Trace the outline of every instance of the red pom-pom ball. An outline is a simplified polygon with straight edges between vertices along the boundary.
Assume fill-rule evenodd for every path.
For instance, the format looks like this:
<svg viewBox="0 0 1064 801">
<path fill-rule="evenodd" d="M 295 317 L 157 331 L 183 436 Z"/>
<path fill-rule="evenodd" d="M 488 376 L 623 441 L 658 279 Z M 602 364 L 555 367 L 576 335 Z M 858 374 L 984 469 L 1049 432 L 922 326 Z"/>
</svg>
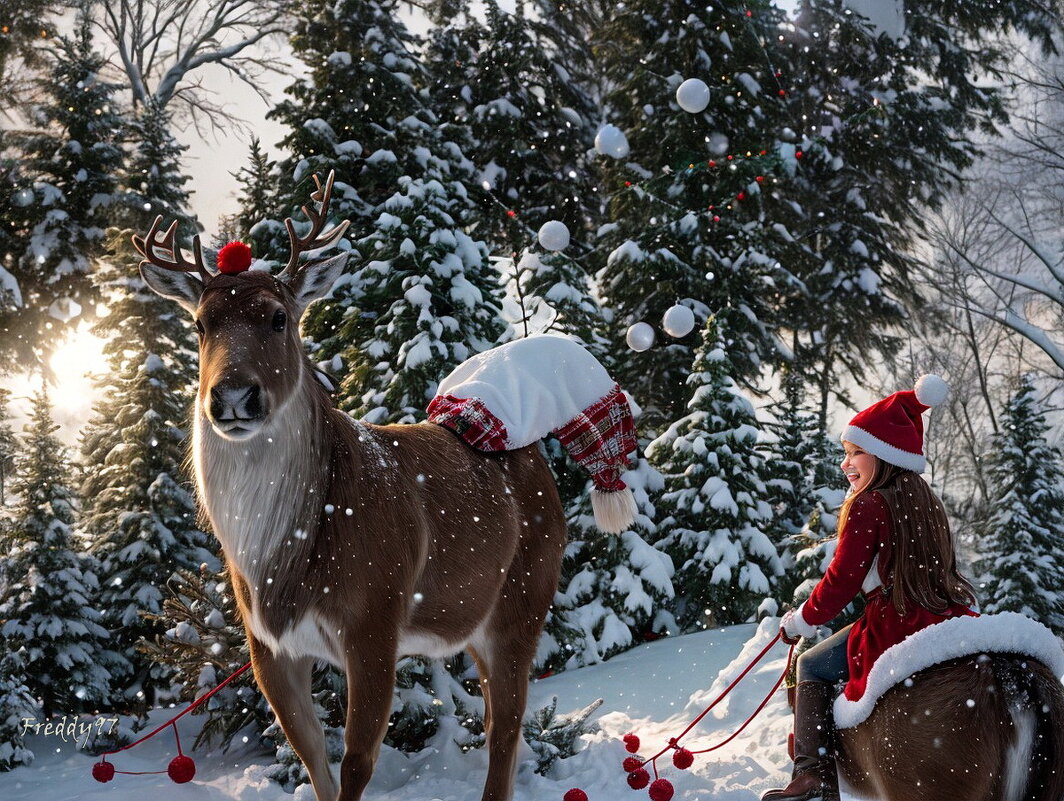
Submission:
<svg viewBox="0 0 1064 801">
<path fill-rule="evenodd" d="M 588 801 L 588 795 L 581 789 L 577 788 L 573 788 L 567 791 L 563 797 L 563 801 Z"/>
<path fill-rule="evenodd" d="M 659 778 L 652 783 L 649 790 L 649 794 L 651 801 L 669 801 L 673 798 L 674 792 L 673 785 L 667 779 Z"/>
<path fill-rule="evenodd" d="M 220 272 L 226 274 L 235 274 L 248 270 L 252 261 L 252 254 L 251 249 L 246 243 L 235 241 L 225 245 L 217 254 L 217 265 Z"/>
<path fill-rule="evenodd" d="M 114 765 L 105 761 L 101 761 L 93 765 L 92 771 L 92 775 L 95 780 L 102 783 L 106 783 L 114 778 L 115 771 Z"/>
<path fill-rule="evenodd" d="M 631 753 L 636 753 L 640 747 L 640 740 L 637 735 L 629 733 L 629 734 L 624 735 L 623 740 L 627 751 Z"/>
<path fill-rule="evenodd" d="M 630 773 L 642 767 L 642 760 L 637 757 L 628 757 L 623 760 L 622 767 L 625 773 Z"/>
<path fill-rule="evenodd" d="M 680 748 L 673 753 L 673 765 L 679 769 L 685 770 L 693 764 L 694 756 L 688 749 Z"/>
<path fill-rule="evenodd" d="M 167 770 L 169 777 L 176 783 L 186 783 L 192 780 L 195 774 L 195 763 L 190 757 L 183 755 L 178 755 L 171 760 Z"/>
<path fill-rule="evenodd" d="M 639 768 L 628 775 L 627 780 L 630 787 L 635 790 L 639 790 L 644 788 L 649 784 L 650 780 L 649 774 L 647 770 L 643 768 Z"/>
</svg>

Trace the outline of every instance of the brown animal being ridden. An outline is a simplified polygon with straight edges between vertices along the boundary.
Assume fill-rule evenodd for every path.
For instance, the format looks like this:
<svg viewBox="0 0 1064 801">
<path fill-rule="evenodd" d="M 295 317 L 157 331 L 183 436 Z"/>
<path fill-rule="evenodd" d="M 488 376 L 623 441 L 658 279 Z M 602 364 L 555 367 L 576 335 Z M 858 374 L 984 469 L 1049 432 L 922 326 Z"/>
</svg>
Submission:
<svg viewBox="0 0 1064 801">
<path fill-rule="evenodd" d="M 286 221 L 293 248 L 289 264 L 277 278 L 258 270 L 217 276 L 204 269 L 198 241 L 194 241 L 195 263 L 188 262 L 174 241 L 175 225 L 160 236 L 158 218 L 146 240 L 137 239 L 145 281 L 158 293 L 178 301 L 194 316 L 200 337 L 200 378 L 194 416 L 193 452 L 199 494 L 225 553 L 249 640 L 256 679 L 310 776 L 318 801 L 358 801 L 368 782 L 389 721 L 397 660 L 404 655 L 445 656 L 466 648 L 478 666 L 485 703 L 489 764 L 483 801 L 510 800 L 530 669 L 545 616 L 555 593 L 566 536 L 563 511 L 550 471 L 535 446 L 491 455 L 474 451 L 451 432 L 434 424 L 376 426 L 360 423 L 332 407 L 302 347 L 296 324 L 309 303 L 327 293 L 343 269 L 346 255 L 298 267 L 299 253 L 332 244 L 343 233 L 346 223 L 322 235 L 332 184 L 332 174 L 312 197 L 321 206 L 304 211 L 313 223 L 309 235 L 299 238 L 291 220 Z M 349 694 L 339 791 L 327 760 L 323 733 L 309 694 L 314 660 L 326 660 L 345 669 Z"/>
<path fill-rule="evenodd" d="M 838 731 L 840 773 L 858 794 L 884 801 L 1064 801 L 1064 686 L 1045 665 L 1030 657 L 1008 654 L 984 654 L 947 661 L 922 671 L 884 693 L 865 722 Z"/>
</svg>

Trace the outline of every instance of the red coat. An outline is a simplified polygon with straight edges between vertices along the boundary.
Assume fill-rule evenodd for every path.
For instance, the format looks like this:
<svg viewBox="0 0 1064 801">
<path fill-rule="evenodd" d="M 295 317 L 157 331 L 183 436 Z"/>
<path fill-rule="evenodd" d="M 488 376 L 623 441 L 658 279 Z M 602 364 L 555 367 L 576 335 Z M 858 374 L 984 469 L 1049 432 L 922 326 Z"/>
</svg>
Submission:
<svg viewBox="0 0 1064 801">
<path fill-rule="evenodd" d="M 835 553 L 825 574 L 801 608 L 801 617 L 812 626 L 825 624 L 839 614 L 861 590 L 877 556 L 878 579 L 882 586 L 865 593 L 867 605 L 863 615 L 852 627 L 847 643 L 850 676 L 844 690 L 846 699 L 856 701 L 863 695 L 870 669 L 883 652 L 915 632 L 951 617 L 975 614 L 962 604 L 953 604 L 944 615 L 936 614 L 910 601 L 906 603 L 906 615 L 898 614 L 886 589 L 891 586 L 893 569 L 892 548 L 892 532 L 889 509 L 880 492 L 868 491 L 858 496 L 852 504 Z"/>
</svg>

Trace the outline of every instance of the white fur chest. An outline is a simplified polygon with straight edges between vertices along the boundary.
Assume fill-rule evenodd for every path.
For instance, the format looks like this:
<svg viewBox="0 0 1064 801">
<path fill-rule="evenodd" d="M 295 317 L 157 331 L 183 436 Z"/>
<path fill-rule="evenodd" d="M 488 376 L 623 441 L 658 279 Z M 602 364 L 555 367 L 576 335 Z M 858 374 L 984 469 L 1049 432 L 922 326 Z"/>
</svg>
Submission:
<svg viewBox="0 0 1064 801">
<path fill-rule="evenodd" d="M 198 409 L 194 427 L 194 456 L 198 488 L 229 564 L 243 578 L 250 595 L 250 614 L 246 624 L 255 637 L 276 653 L 292 656 L 313 656 L 339 664 L 340 647 L 312 606 L 299 620 L 294 620 L 279 634 L 271 633 L 261 617 L 260 600 L 276 573 L 285 573 L 282 561 L 312 534 L 299 516 L 304 505 L 296 501 L 317 491 L 313 471 L 321 466 L 306 444 L 307 421 L 279 415 L 252 440 L 232 442 L 220 437 Z"/>
</svg>

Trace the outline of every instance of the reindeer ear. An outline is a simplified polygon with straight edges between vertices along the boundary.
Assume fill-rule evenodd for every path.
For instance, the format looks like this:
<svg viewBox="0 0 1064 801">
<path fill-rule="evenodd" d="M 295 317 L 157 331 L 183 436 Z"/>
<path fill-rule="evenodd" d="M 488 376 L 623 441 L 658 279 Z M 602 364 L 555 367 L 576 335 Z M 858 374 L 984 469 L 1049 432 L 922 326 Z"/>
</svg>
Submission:
<svg viewBox="0 0 1064 801">
<path fill-rule="evenodd" d="M 295 295 L 300 313 L 312 302 L 328 294 L 346 266 L 349 254 L 344 253 L 322 261 L 306 264 L 291 280 L 291 288 Z"/>
<path fill-rule="evenodd" d="M 191 273 L 165 269 L 149 263 L 142 263 L 140 267 L 141 276 L 150 288 L 163 297 L 176 301 L 194 317 L 204 288 L 204 283 Z"/>
</svg>

